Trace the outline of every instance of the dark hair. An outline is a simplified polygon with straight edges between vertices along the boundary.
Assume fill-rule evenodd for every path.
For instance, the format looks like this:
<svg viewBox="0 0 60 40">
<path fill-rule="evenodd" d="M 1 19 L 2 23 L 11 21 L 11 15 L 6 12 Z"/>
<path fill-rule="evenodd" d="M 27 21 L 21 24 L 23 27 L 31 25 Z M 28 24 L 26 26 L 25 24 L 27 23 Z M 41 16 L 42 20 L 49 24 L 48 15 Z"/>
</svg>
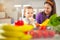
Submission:
<svg viewBox="0 0 60 40">
<path fill-rule="evenodd" d="M 47 4 L 46 3 L 50 5 L 51 5 L 52 9 L 52 14 L 55 14 L 56 12 L 56 4 L 54 0 L 45 0 L 47 1 L 43 4 Z"/>
<path fill-rule="evenodd" d="M 51 1 L 47 1 L 43 4 L 49 4 L 51 6 L 52 10 L 50 16 L 49 14 L 49 18 L 54 14 L 56 14 L 56 8 L 55 1 L 53 0 L 49 0 Z M 46 19 L 46 15 L 45 12 L 42 12 L 44 20 L 43 21 Z"/>
<path fill-rule="evenodd" d="M 50 16 L 54 14 L 56 14 L 56 8 L 55 1 L 53 0 L 48 0 L 43 4 L 49 4 L 51 6 L 52 10 Z"/>
<path fill-rule="evenodd" d="M 52 9 L 51 14 L 55 14 L 56 12 L 56 7 L 51 5 L 50 3 L 46 2 L 45 3 L 45 4 L 49 4 L 50 5 Z"/>
</svg>

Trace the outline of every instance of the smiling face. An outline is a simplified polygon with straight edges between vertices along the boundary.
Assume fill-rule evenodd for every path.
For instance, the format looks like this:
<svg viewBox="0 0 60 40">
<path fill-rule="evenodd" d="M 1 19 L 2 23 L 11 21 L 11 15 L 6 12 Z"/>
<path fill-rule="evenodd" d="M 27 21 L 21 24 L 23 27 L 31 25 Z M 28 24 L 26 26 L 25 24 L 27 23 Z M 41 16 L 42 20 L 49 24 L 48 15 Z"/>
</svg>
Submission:
<svg viewBox="0 0 60 40">
<path fill-rule="evenodd" d="M 29 8 L 26 8 L 25 13 L 25 17 L 28 18 L 33 17 L 33 9 L 31 8 L 27 9 Z"/>
<path fill-rule="evenodd" d="M 50 6 L 47 2 L 44 6 L 44 11 L 46 15 L 49 15 L 51 13 L 52 9 L 51 4 Z"/>
</svg>

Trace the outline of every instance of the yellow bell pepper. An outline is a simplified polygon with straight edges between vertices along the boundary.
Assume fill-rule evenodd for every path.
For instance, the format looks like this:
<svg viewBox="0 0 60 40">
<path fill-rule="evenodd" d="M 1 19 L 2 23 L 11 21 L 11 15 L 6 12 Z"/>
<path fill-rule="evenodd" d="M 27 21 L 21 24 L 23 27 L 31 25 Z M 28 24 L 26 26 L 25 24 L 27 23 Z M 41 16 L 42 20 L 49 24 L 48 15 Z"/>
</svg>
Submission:
<svg viewBox="0 0 60 40">
<path fill-rule="evenodd" d="M 39 25 L 42 26 L 47 26 L 47 25 L 49 21 L 49 19 L 47 19 L 41 24 Z"/>
</svg>

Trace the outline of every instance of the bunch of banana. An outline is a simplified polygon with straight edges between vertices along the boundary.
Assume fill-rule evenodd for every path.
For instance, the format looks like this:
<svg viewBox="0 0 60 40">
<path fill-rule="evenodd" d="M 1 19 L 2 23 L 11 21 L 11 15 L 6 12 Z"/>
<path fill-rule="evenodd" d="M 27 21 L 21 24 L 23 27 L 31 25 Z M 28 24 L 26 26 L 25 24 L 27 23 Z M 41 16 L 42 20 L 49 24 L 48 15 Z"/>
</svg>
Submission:
<svg viewBox="0 0 60 40">
<path fill-rule="evenodd" d="M 17 26 L 9 24 L 5 25 L 4 24 L 2 29 L 4 30 L 4 33 L 1 34 L 5 37 L 7 38 L 4 40 L 28 40 L 32 38 L 31 35 L 25 34 L 24 32 L 26 31 L 27 32 L 33 29 L 33 26 L 31 25 L 26 25 L 26 24 L 22 26 Z"/>
</svg>

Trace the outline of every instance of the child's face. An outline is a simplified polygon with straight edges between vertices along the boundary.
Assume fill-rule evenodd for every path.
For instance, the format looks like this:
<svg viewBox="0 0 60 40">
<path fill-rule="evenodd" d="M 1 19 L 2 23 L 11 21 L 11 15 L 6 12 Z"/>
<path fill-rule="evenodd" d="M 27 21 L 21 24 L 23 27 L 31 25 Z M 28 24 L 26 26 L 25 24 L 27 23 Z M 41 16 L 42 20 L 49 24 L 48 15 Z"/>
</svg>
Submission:
<svg viewBox="0 0 60 40">
<path fill-rule="evenodd" d="M 33 9 L 26 9 L 25 16 L 27 18 L 33 17 Z"/>
</svg>

